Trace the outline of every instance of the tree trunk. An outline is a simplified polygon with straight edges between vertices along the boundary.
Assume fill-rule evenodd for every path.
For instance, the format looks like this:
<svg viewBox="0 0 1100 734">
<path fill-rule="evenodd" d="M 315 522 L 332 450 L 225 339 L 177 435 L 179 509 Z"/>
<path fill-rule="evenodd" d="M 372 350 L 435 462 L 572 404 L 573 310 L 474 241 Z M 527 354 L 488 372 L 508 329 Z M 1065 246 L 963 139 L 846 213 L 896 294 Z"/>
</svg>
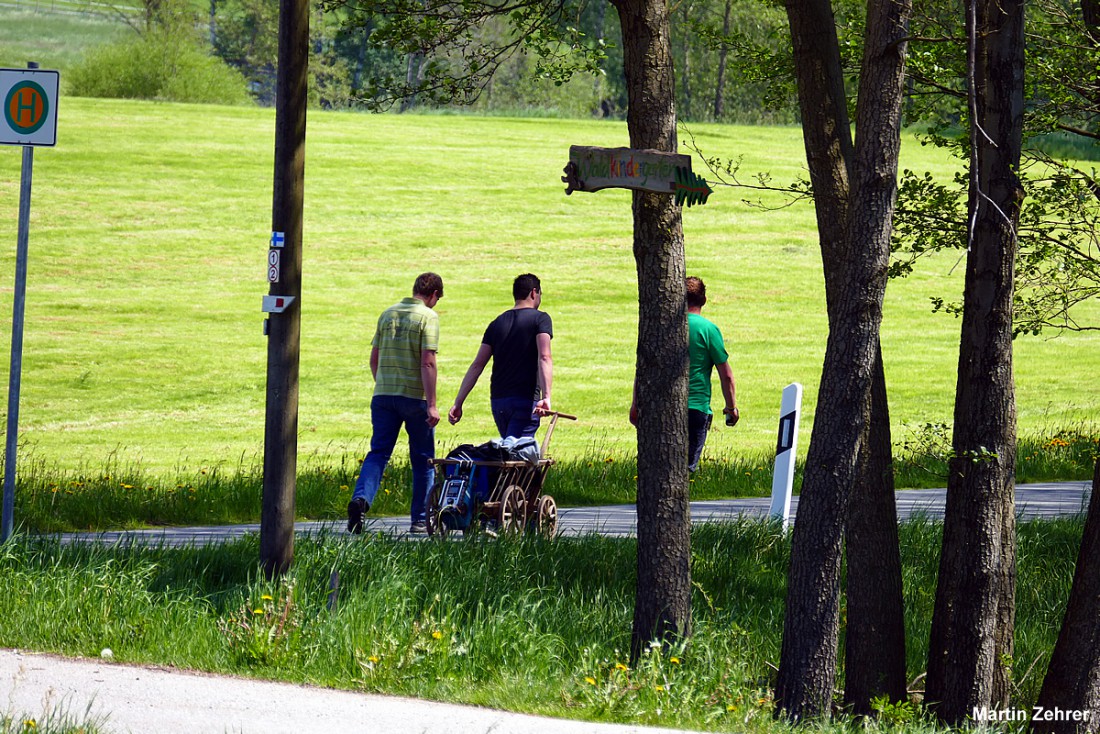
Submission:
<svg viewBox="0 0 1100 734">
<path fill-rule="evenodd" d="M 810 123 L 819 130 L 805 133 L 809 157 L 834 162 L 825 178 L 840 181 L 847 173 L 851 182 L 843 234 L 833 228 L 823 232 L 823 259 L 835 257 L 826 269 L 830 329 L 813 432 L 808 454 L 797 522 L 794 529 L 782 652 L 776 693 L 778 706 L 793 721 L 829 714 L 835 681 L 839 608 L 839 574 L 849 490 L 859 476 L 864 433 L 867 429 L 872 378 L 875 370 L 896 186 L 897 155 L 900 148 L 900 107 L 903 88 L 906 31 L 911 4 L 887 0 L 869 3 L 865 53 L 860 79 L 857 146 L 850 157 L 843 152 L 849 145 L 834 21 L 828 1 L 787 3 L 794 43 L 804 121 L 815 115 L 824 119 Z M 810 151 L 810 137 L 826 141 L 828 147 Z M 824 244 L 826 234 L 840 237 L 829 251 Z"/>
<path fill-rule="evenodd" d="M 1012 339 L 1014 261 L 1017 249 L 1016 233 L 1023 192 L 1016 174 L 1022 143 L 1023 104 L 1024 0 L 968 0 L 967 9 L 972 98 L 971 113 L 972 176 L 969 209 L 971 217 L 970 248 L 967 263 L 953 438 L 938 585 L 930 641 L 926 699 L 942 722 L 958 725 L 980 707 L 1002 707 L 1007 703 L 1014 620 L 1015 568 L 1014 470 L 1016 453 Z"/>
<path fill-rule="evenodd" d="M 424 54 L 420 52 L 414 52 L 406 55 L 406 87 L 409 89 L 417 88 L 419 84 L 423 79 L 423 71 L 422 66 L 424 59 Z M 410 94 L 402 99 L 398 112 L 404 113 L 414 108 L 417 103 L 417 94 Z"/>
<path fill-rule="evenodd" d="M 861 447 L 858 473 L 850 498 L 847 534 L 847 617 L 845 653 L 845 703 L 854 715 L 869 715 L 873 698 L 884 696 L 895 702 L 906 700 L 906 653 L 903 594 L 887 394 L 881 352 L 878 348 L 873 379 L 868 430 Z"/>
<path fill-rule="evenodd" d="M 726 0 L 724 8 L 722 31 L 723 40 L 719 48 L 719 54 L 713 113 L 715 121 L 721 121 L 724 114 L 725 88 L 725 81 L 729 49 L 726 40 L 729 36 L 732 4 L 732 0 Z"/>
<path fill-rule="evenodd" d="M 684 38 L 681 74 L 681 83 L 683 99 L 683 108 L 682 113 L 687 119 L 691 119 L 693 104 L 692 94 L 693 90 L 691 57 L 692 45 L 689 38 Z M 684 27 L 690 27 L 691 13 L 690 3 L 681 4 Z"/>
<path fill-rule="evenodd" d="M 638 521 L 637 587 L 630 656 L 636 660 L 651 640 L 668 641 L 691 634 L 690 524 L 687 464 L 687 340 L 684 245 L 680 209 L 667 194 L 633 193 L 635 255 L 639 290 L 639 329 L 637 353 L 638 457 L 637 511 Z M 629 101 L 627 118 L 631 147 L 674 152 L 677 148 L 674 76 L 667 7 L 663 0 L 615 0 L 624 39 L 624 65 Z"/>
<path fill-rule="evenodd" d="M 1037 703 L 1044 710 L 1060 710 L 1064 712 L 1091 712 L 1083 721 L 1031 721 L 1031 730 L 1037 734 L 1082 734 L 1100 731 L 1100 459 L 1094 470 L 1091 497 L 1072 587 L 1063 623 Z"/>
<path fill-rule="evenodd" d="M 217 47 L 216 12 L 216 6 L 217 0 L 210 0 L 209 6 L 208 23 L 208 38 L 212 54 Z"/>
</svg>

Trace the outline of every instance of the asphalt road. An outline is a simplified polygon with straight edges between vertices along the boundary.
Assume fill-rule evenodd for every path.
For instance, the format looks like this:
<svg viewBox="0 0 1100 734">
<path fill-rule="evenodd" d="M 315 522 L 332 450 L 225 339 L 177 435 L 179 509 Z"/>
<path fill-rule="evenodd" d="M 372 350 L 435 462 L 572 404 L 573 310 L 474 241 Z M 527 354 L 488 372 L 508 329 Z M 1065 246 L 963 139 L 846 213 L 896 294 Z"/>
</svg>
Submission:
<svg viewBox="0 0 1100 734">
<path fill-rule="evenodd" d="M 215 542 L 260 532 L 258 523 L 226 526 L 156 528 L 147 530 L 62 534 L 63 542 L 86 541 L 183 545 Z M 1019 517 L 1025 520 L 1084 513 L 1088 504 L 1091 481 L 1016 485 L 1016 506 Z M 630 537 L 636 533 L 636 514 L 634 504 L 575 508 L 560 508 L 559 513 L 559 533 L 567 537 L 595 533 L 612 537 Z M 762 518 L 767 516 L 770 505 L 770 498 L 747 498 L 741 499 L 691 502 L 691 516 L 694 524 L 725 521 L 742 517 Z M 901 490 L 896 494 L 899 520 L 920 516 L 935 520 L 942 519 L 946 490 L 942 489 Z M 407 517 L 372 517 L 368 516 L 365 523 L 365 533 L 380 532 L 397 537 L 407 534 L 409 522 Z M 302 534 L 346 534 L 345 523 L 341 521 L 297 522 L 296 531 Z M 791 507 L 792 523 L 797 517 L 798 497 L 793 497 Z"/>
</svg>

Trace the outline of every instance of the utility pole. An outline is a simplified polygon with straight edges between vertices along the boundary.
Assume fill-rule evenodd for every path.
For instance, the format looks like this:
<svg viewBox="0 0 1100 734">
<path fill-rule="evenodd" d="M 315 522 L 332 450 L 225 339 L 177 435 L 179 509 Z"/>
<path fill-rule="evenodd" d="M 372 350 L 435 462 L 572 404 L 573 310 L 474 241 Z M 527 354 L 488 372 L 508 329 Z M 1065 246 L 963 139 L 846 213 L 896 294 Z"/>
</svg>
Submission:
<svg viewBox="0 0 1100 734">
<path fill-rule="evenodd" d="M 293 560 L 297 444 L 301 293 L 301 255 L 303 224 L 304 174 L 309 38 L 309 0 L 280 0 L 272 227 L 271 245 L 268 255 L 269 294 L 263 309 L 271 314 L 264 327 L 268 338 L 268 352 L 263 489 L 260 537 L 261 562 L 269 579 L 287 572 Z"/>
</svg>

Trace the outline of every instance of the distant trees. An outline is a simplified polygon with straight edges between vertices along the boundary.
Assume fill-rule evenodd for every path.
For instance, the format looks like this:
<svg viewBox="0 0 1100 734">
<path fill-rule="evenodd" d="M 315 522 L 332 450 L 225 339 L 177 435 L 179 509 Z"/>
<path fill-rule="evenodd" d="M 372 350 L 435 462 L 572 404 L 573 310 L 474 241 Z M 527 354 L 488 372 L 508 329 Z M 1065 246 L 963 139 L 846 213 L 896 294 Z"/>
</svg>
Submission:
<svg viewBox="0 0 1100 734">
<path fill-rule="evenodd" d="M 135 35 L 93 50 L 66 75 L 69 92 L 78 96 L 157 99 L 187 102 L 232 104 L 247 104 L 251 101 L 243 76 L 207 51 L 198 26 L 198 15 L 190 4 L 181 0 L 146 0 L 140 15 L 118 12 L 135 31 Z"/>
</svg>

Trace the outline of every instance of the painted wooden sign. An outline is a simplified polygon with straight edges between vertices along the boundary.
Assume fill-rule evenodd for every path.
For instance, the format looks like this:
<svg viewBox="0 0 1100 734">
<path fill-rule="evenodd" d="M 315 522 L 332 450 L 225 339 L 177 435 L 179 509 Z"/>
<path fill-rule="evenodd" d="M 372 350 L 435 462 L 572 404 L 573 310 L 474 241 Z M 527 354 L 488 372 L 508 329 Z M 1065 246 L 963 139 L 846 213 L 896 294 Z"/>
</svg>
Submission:
<svg viewBox="0 0 1100 734">
<path fill-rule="evenodd" d="M 570 161 L 564 169 L 563 182 L 567 184 L 566 194 L 570 194 L 574 191 L 598 191 L 610 187 L 675 195 L 677 204 L 705 204 L 712 190 L 704 179 L 691 171 L 691 158 L 687 155 L 651 150 L 624 148 L 605 148 L 585 146 L 570 146 Z"/>
</svg>

